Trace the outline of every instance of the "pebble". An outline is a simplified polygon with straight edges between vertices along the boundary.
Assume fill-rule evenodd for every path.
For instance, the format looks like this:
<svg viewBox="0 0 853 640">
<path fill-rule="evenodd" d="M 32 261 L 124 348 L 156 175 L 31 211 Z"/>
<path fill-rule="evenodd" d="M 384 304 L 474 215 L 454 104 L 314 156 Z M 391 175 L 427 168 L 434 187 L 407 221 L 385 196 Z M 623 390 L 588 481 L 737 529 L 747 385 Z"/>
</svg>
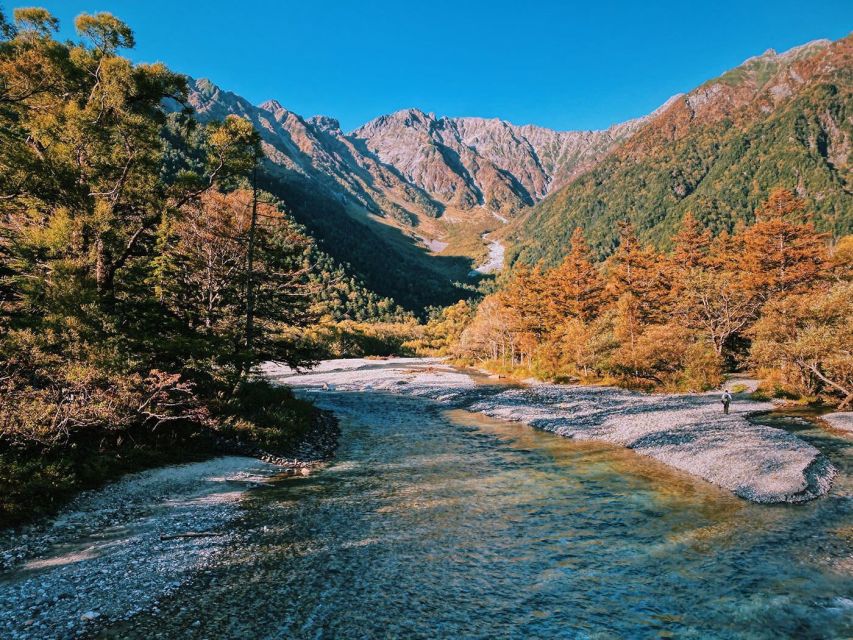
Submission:
<svg viewBox="0 0 853 640">
<path fill-rule="evenodd" d="M 478 385 L 472 377 L 435 358 L 390 358 L 379 363 L 365 359 L 328 360 L 305 374 L 270 362 L 262 368 L 268 379 L 313 393 L 323 393 L 324 386 L 344 392 L 364 392 L 372 390 L 428 398 L 451 407 L 462 408 L 504 420 L 518 422 L 565 437 L 600 441 L 622 446 L 727 489 L 739 497 L 758 503 L 803 502 L 827 494 L 838 471 L 818 449 L 785 430 L 749 422 L 748 414 L 772 410 L 773 404 L 742 400 L 734 402 L 730 416 L 722 414 L 718 394 L 643 394 L 615 388 L 549 384 L 530 381 L 526 386 Z M 407 385 L 396 384 L 402 379 L 409 381 Z"/>
</svg>

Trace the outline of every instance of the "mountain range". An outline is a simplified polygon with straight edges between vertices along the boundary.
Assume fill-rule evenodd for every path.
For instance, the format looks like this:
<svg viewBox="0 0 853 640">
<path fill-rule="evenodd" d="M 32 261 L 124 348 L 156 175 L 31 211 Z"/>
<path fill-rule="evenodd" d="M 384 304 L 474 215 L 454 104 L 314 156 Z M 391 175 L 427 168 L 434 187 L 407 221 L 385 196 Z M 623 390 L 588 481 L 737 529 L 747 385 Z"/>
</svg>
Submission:
<svg viewBox="0 0 853 640">
<path fill-rule="evenodd" d="M 593 247 L 603 256 L 613 250 L 617 221 L 630 218 L 645 239 L 663 247 L 687 210 L 717 233 L 741 220 L 750 221 L 753 209 L 775 185 L 790 186 L 811 203 L 819 227 L 838 235 L 853 230 L 850 153 L 853 144 L 851 36 L 838 41 L 815 41 L 781 54 L 769 50 L 686 94 L 674 96 L 652 114 L 596 131 L 557 131 L 532 125 L 519 126 L 499 119 L 441 117 L 412 108 L 379 117 L 348 133 L 330 116 L 302 117 L 273 100 L 256 105 L 203 79 L 190 81 L 189 102 L 202 122 L 234 114 L 248 118 L 261 134 L 264 153 L 264 187 L 278 197 L 334 257 L 346 263 L 372 288 L 410 308 L 449 303 L 471 292 L 471 268 L 487 254 L 485 234 L 508 245 L 508 259 L 554 264 L 566 251 L 568 239 L 576 226 L 583 226 Z"/>
</svg>

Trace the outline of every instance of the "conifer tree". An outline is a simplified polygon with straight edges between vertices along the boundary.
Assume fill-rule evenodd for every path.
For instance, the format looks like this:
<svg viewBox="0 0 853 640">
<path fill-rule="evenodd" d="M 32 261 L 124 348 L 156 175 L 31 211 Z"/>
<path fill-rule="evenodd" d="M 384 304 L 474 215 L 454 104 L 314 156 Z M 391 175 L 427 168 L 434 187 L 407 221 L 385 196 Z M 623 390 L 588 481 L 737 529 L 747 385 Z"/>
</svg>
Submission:
<svg viewBox="0 0 853 640">
<path fill-rule="evenodd" d="M 825 235 L 816 232 L 805 209 L 805 202 L 783 187 L 772 191 L 767 201 L 761 205 L 756 214 L 757 222 L 743 232 L 743 254 L 741 267 L 744 284 L 753 290 L 763 301 L 773 296 L 802 291 L 808 285 L 825 276 L 825 261 L 827 254 Z"/>
<path fill-rule="evenodd" d="M 770 367 L 780 372 L 783 380 L 796 389 L 810 395 L 820 394 L 839 403 L 842 410 L 853 408 L 853 282 L 838 282 L 831 288 L 774 298 L 765 305 L 761 318 L 750 331 L 754 339 L 750 356 L 752 363 L 759 367 Z"/>
<path fill-rule="evenodd" d="M 633 301 L 631 306 L 634 310 L 637 320 L 644 324 L 662 321 L 668 310 L 671 294 L 669 269 L 664 259 L 652 249 L 641 245 L 631 224 L 625 222 L 620 229 L 620 245 L 610 260 L 610 267 L 607 280 L 607 290 L 616 300 L 626 294 L 631 294 Z"/>
<path fill-rule="evenodd" d="M 703 265 L 708 254 L 711 244 L 711 234 L 709 230 L 703 229 L 691 212 L 687 212 L 684 217 L 679 231 L 673 238 L 674 246 L 672 257 L 675 268 L 683 272 Z"/>
<path fill-rule="evenodd" d="M 591 254 L 580 227 L 576 227 L 571 240 L 571 250 L 562 263 L 556 268 L 548 272 L 546 285 L 547 293 L 546 297 L 549 305 L 549 323 L 552 328 L 568 318 L 579 318 L 588 323 L 598 312 L 602 306 L 604 285 L 603 280 L 591 260 Z"/>
<path fill-rule="evenodd" d="M 543 304 L 546 292 L 544 275 L 540 267 L 531 268 L 521 265 L 513 274 L 512 278 L 500 295 L 502 301 L 505 305 L 514 310 L 517 316 L 516 327 L 518 333 L 530 333 L 538 339 L 542 337 L 547 330 L 548 322 L 547 305 Z"/>
</svg>

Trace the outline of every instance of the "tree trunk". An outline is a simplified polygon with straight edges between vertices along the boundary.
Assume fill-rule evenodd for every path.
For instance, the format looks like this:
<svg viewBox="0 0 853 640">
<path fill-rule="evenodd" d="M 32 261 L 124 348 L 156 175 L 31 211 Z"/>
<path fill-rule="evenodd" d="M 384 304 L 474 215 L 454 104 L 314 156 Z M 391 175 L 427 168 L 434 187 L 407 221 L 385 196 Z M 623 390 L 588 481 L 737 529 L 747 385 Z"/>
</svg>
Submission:
<svg viewBox="0 0 853 640">
<path fill-rule="evenodd" d="M 95 269 L 95 277 L 97 289 L 99 293 L 103 294 L 107 288 L 107 281 L 108 267 L 107 265 L 108 259 L 103 239 L 99 235 L 95 243 L 96 260 Z"/>
<path fill-rule="evenodd" d="M 849 404 L 853 398 L 853 389 L 848 389 L 825 376 L 820 370 L 818 366 L 806 362 L 802 360 L 798 360 L 797 362 L 812 372 L 816 377 L 829 386 L 835 389 L 842 394 L 843 398 L 841 406 L 845 406 Z"/>
<path fill-rule="evenodd" d="M 257 221 L 257 201 L 258 197 L 257 188 L 257 160 L 253 172 L 253 194 L 251 220 L 249 229 L 247 253 L 247 271 L 246 275 L 247 289 L 246 321 L 245 334 L 245 344 L 248 358 L 252 358 L 254 335 L 254 326 L 255 294 L 253 273 L 254 257 L 255 234 Z"/>
</svg>

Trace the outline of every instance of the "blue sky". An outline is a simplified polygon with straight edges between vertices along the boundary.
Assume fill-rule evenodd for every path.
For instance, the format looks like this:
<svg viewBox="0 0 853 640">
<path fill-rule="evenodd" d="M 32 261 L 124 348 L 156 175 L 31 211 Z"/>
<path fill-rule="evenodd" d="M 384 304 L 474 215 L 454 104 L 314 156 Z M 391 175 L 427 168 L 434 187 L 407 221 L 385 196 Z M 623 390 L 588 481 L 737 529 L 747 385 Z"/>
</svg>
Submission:
<svg viewBox="0 0 853 640">
<path fill-rule="evenodd" d="M 29 0 L 19 3 L 0 0 L 7 13 L 17 4 L 46 6 L 62 21 L 62 36 L 72 37 L 72 17 L 81 12 L 110 11 L 130 24 L 136 33 L 137 47 L 127 55 L 138 61 L 163 61 L 176 71 L 206 78 L 257 103 L 272 97 L 305 117 L 320 113 L 338 118 L 347 130 L 381 114 L 412 106 L 441 115 L 499 117 L 518 124 L 532 123 L 559 129 L 599 128 L 648 113 L 673 94 L 690 89 L 770 47 L 781 51 L 816 38 L 840 39 L 853 29 L 853 1 L 809 0 L 674 2 L 445 1 L 404 2 L 389 0 L 222 1 L 218 0 Z"/>
</svg>

